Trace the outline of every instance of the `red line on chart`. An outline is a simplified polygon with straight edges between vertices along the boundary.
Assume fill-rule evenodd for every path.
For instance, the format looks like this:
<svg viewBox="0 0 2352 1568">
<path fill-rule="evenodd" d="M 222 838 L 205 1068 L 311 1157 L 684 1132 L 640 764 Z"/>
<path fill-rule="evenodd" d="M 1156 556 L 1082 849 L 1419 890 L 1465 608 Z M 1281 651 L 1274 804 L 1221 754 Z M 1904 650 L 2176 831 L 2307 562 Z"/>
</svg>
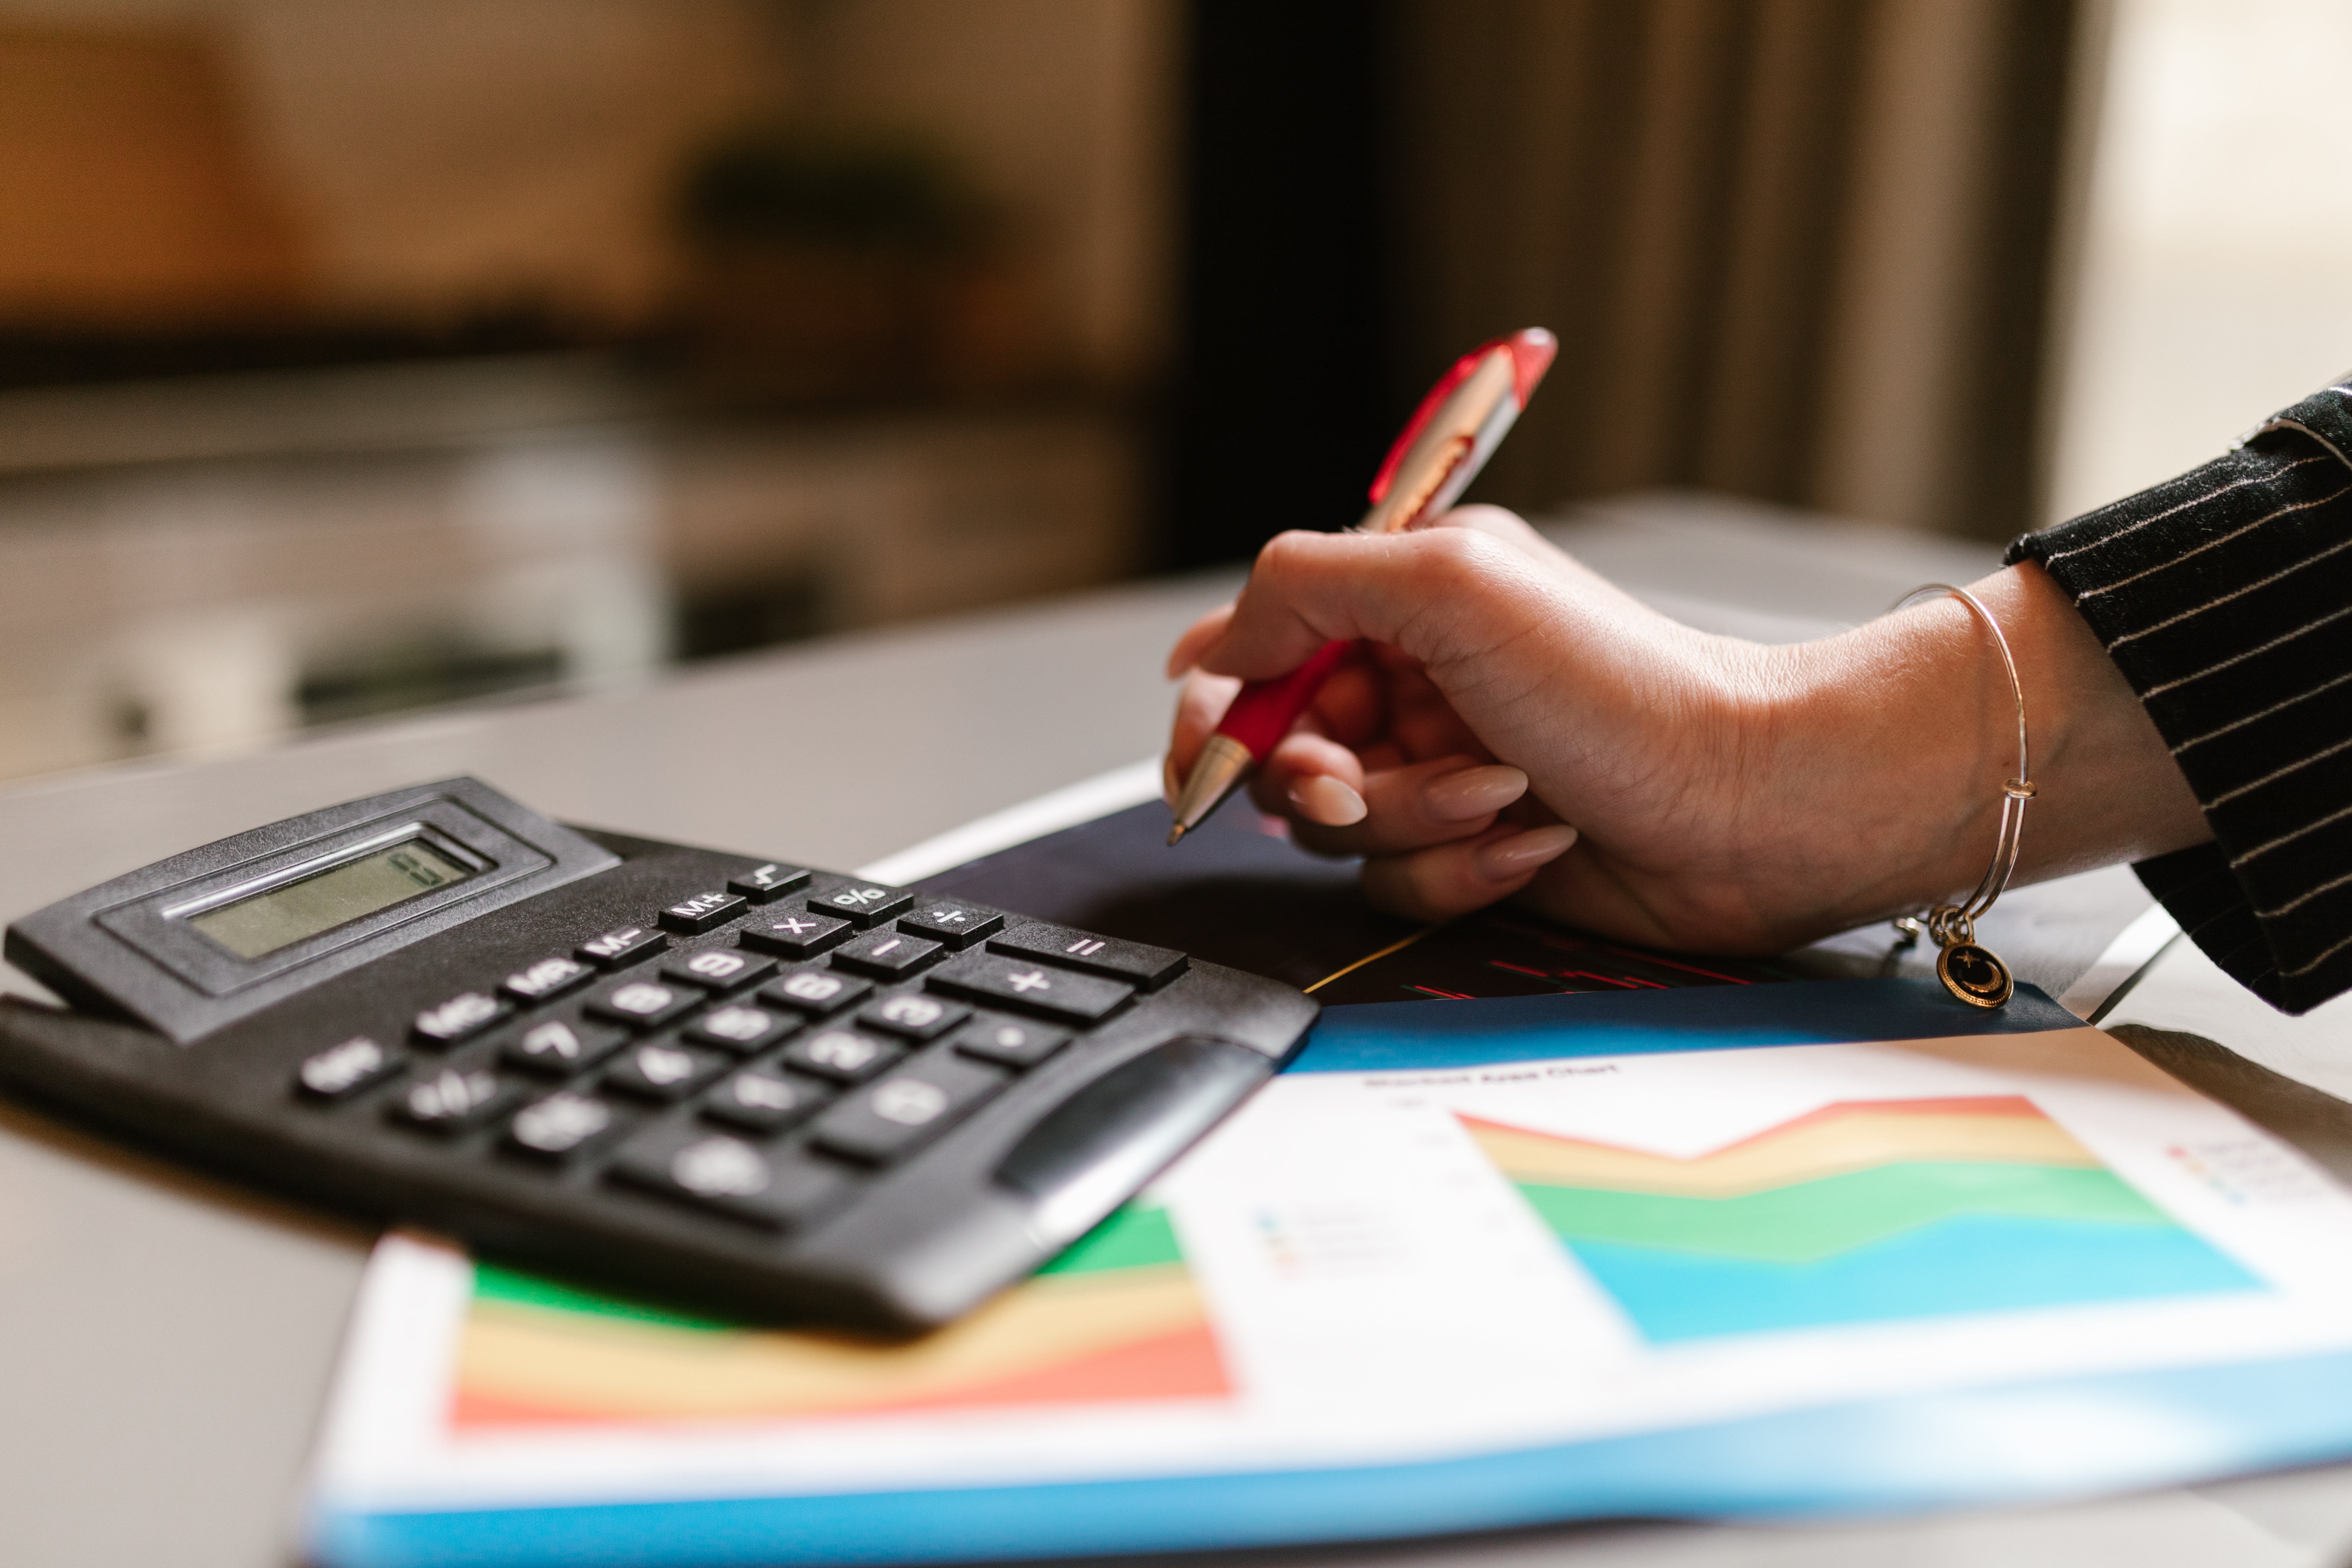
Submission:
<svg viewBox="0 0 2352 1568">
<path fill-rule="evenodd" d="M 1511 971 L 1539 979 L 1549 979 L 1553 977 L 1549 973 L 1503 961 L 1491 959 L 1486 962 L 1488 966 Z"/>
<path fill-rule="evenodd" d="M 1604 946 L 1601 950 L 1621 957 L 1703 975 L 1733 984 L 1746 984 L 1753 983 L 1745 979 L 1644 953 L 1633 952 Z"/>
<path fill-rule="evenodd" d="M 1654 982 L 1641 981 L 1629 977 L 1614 977 L 1584 971 L 1564 970 L 1557 973 L 1556 978 L 1566 980 L 1584 980 L 1622 989 L 1650 988 L 1666 988 Z"/>
<path fill-rule="evenodd" d="M 1474 999 L 1467 994 L 1448 992 L 1422 985 L 1414 984 L 1407 988 L 1434 998 L 1462 1000 Z"/>
</svg>

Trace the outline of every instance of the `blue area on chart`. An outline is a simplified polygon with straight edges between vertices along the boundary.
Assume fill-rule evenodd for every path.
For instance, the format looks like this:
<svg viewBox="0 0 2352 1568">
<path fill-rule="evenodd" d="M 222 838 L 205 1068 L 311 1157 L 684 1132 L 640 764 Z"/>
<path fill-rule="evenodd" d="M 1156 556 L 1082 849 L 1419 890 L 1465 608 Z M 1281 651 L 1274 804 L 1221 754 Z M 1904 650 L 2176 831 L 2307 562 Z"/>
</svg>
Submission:
<svg viewBox="0 0 2352 1568">
<path fill-rule="evenodd" d="M 1958 1001 L 1932 978 L 1896 977 L 1696 987 L 1633 993 L 1581 993 L 1518 997 L 1351 1005 L 1327 1009 L 1288 1071 L 1311 1073 L 1418 1070 L 1570 1058 L 2019 1034 L 2082 1027 L 2082 1023 L 2032 986 L 2021 984 L 2006 1007 L 1988 1011 Z"/>
<path fill-rule="evenodd" d="M 1626 1311 L 1644 1339 L 1655 1344 L 1742 1333 L 2260 1289 L 2263 1283 L 2199 1237 L 2177 1226 L 1959 1215 L 1821 1260 L 1792 1264 L 1729 1258 L 1661 1247 L 1570 1239 L 1562 1244 Z"/>
</svg>

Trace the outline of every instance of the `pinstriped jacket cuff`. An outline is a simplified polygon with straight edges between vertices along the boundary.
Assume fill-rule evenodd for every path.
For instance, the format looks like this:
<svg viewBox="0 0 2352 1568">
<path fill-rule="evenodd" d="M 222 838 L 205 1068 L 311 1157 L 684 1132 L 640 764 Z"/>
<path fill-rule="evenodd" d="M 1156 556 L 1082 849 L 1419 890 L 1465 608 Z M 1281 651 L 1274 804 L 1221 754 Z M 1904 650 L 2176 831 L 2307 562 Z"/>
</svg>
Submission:
<svg viewBox="0 0 2352 1568">
<path fill-rule="evenodd" d="M 2268 420 L 2232 452 L 2177 479 L 2011 543 L 2007 560 L 2039 562 L 2067 593 L 2143 702 L 2206 813 L 2215 841 L 2137 866 L 2142 879 L 2217 963 L 2279 1008 L 2300 1013 L 2352 986 L 2352 375 Z"/>
</svg>

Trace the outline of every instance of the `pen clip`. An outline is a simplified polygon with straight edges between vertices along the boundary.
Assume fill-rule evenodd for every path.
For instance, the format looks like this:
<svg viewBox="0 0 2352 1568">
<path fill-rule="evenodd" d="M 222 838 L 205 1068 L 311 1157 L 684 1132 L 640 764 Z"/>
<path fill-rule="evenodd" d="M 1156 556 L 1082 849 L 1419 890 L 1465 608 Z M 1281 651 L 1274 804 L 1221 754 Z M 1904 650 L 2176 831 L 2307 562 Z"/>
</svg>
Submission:
<svg viewBox="0 0 2352 1568">
<path fill-rule="evenodd" d="M 1543 329 L 1527 329 L 1479 346 L 1458 359 L 1426 395 L 1385 458 L 1369 490 L 1373 510 L 1365 522 L 1380 530 L 1412 527 L 1423 512 L 1448 505 L 1476 474 L 1526 405 L 1556 354 L 1557 340 Z M 1410 476 L 1402 472 L 1440 417 L 1451 415 L 1454 428 L 1439 448 L 1425 453 Z M 1492 384 L 1507 370 L 1508 380 L 1482 394 L 1475 410 L 1454 407 L 1468 384 L 1484 373 Z M 1414 494 L 1391 496 L 1400 481 L 1412 484 Z"/>
</svg>

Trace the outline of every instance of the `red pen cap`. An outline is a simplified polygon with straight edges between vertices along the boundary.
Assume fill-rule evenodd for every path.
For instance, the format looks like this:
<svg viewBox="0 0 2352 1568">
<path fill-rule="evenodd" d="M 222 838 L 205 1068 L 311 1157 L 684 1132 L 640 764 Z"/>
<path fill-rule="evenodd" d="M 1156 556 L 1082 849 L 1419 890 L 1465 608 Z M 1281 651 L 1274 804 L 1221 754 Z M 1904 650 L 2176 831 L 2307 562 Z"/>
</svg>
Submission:
<svg viewBox="0 0 2352 1568">
<path fill-rule="evenodd" d="M 1542 328 L 1528 328 L 1481 345 L 1462 356 L 1425 395 L 1387 454 L 1369 490 L 1369 500 L 1376 505 L 1386 497 L 1398 468 L 1427 423 L 1457 388 L 1494 353 L 1506 350 L 1511 356 L 1514 398 L 1523 410 L 1557 353 L 1556 337 Z"/>
</svg>

